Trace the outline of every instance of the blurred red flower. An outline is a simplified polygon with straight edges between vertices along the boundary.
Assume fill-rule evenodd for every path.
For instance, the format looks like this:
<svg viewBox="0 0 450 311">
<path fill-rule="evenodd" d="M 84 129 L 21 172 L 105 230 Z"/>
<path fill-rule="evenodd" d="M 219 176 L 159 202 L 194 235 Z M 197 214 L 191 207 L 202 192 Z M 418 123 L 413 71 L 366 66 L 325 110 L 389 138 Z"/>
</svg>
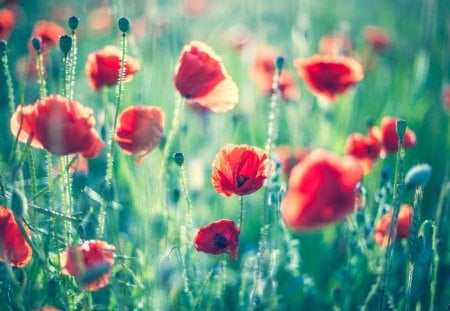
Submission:
<svg viewBox="0 0 450 311">
<path fill-rule="evenodd" d="M 280 54 L 278 50 L 270 46 L 260 45 L 256 51 L 254 61 L 249 72 L 250 77 L 254 82 L 261 93 L 265 95 L 270 96 L 273 92 L 273 80 L 276 73 L 275 60 Z M 295 82 L 294 78 L 291 72 L 290 72 L 283 68 L 280 78 L 280 89 L 282 98 L 286 100 L 295 100 L 299 98 L 300 94 Z"/>
<path fill-rule="evenodd" d="M 408 237 L 411 223 L 413 215 L 413 209 L 409 204 L 404 204 L 400 206 L 400 210 L 398 218 L 398 224 L 397 231 L 395 239 L 400 239 Z M 389 232 L 392 219 L 393 215 L 392 211 L 382 216 L 375 226 L 374 239 L 377 244 L 381 246 L 387 246 L 388 242 Z"/>
<path fill-rule="evenodd" d="M 87 18 L 87 23 L 89 31 L 89 34 L 94 35 L 102 35 L 107 33 L 111 30 L 114 23 L 114 18 L 113 13 L 111 8 L 107 6 L 100 6 L 90 12 Z"/>
<path fill-rule="evenodd" d="M 232 220 L 222 219 L 212 223 L 201 227 L 194 238 L 194 246 L 196 250 L 211 254 L 217 254 L 228 253 L 232 258 L 237 259 L 238 253 L 238 246 L 240 230 Z"/>
<path fill-rule="evenodd" d="M 345 144 L 344 149 L 345 154 L 349 155 L 355 158 L 359 163 L 363 170 L 365 176 L 371 171 L 373 163 L 377 160 L 380 154 L 381 149 L 382 145 L 380 140 L 375 137 L 371 135 L 367 136 L 357 133 L 355 133 L 348 136 Z"/>
<path fill-rule="evenodd" d="M 0 262 L 9 262 L 12 267 L 24 267 L 32 260 L 32 250 L 25 240 L 21 232 L 13 214 L 9 209 L 3 206 L 0 206 Z M 24 223 L 23 226 L 29 237 L 31 236 L 27 226 Z"/>
<path fill-rule="evenodd" d="M 213 112 L 225 112 L 234 108 L 237 104 L 239 100 L 238 88 L 234 81 L 229 77 L 224 66 L 221 58 L 208 46 L 204 42 L 193 41 L 188 45 L 184 46 L 179 59 L 175 72 L 174 80 L 175 86 L 182 96 L 186 98 L 189 105 L 198 106 Z"/>
<path fill-rule="evenodd" d="M 154 149 L 160 142 L 163 135 L 163 131 L 165 119 L 164 113 L 159 107 L 143 106 L 134 106 L 126 109 L 121 113 L 118 119 L 118 127 L 116 131 L 115 140 L 124 151 L 127 154 L 131 154 L 142 153 L 136 160 L 136 163 L 140 163 L 146 155 Z"/>
<path fill-rule="evenodd" d="M 293 168 L 300 162 L 305 159 L 305 157 L 311 152 L 308 148 L 298 147 L 292 148 L 291 146 L 285 145 L 280 145 L 275 151 L 276 154 L 281 165 L 282 172 L 285 176 L 289 177 Z"/>
<path fill-rule="evenodd" d="M 35 25 L 32 31 L 31 38 L 37 37 L 42 40 L 42 50 L 45 54 L 45 52 L 49 52 L 51 48 L 59 43 L 59 37 L 67 32 L 60 26 L 52 21 L 40 20 Z M 31 44 L 31 40 L 30 38 L 29 47 L 29 51 L 35 51 Z"/>
<path fill-rule="evenodd" d="M 360 166 L 354 158 L 350 157 L 341 158 L 324 150 L 315 150 L 308 155 L 304 160 L 295 166 L 291 173 L 286 194 L 281 204 L 281 210 L 282 216 L 287 225 L 293 229 L 299 231 L 311 229 L 316 227 L 334 222 L 345 217 L 354 210 L 356 201 L 355 196 L 355 189 L 363 174 Z"/>
<path fill-rule="evenodd" d="M 447 112 L 450 112 L 450 84 L 447 84 L 442 87 L 441 95 L 442 103 L 442 104 L 444 108 Z"/>
<path fill-rule="evenodd" d="M 85 290 L 93 291 L 105 287 L 108 283 L 110 278 L 111 270 L 114 264 L 114 251 L 115 247 L 104 241 L 98 240 L 90 240 L 76 246 L 69 246 L 61 255 L 60 261 L 62 270 L 62 274 L 74 276 L 83 286 Z"/>
<path fill-rule="evenodd" d="M 387 116 L 381 120 L 381 125 L 379 129 L 375 127 L 371 130 L 372 135 L 381 139 L 383 146 L 382 153 L 383 155 L 392 153 L 396 153 L 398 150 L 398 136 L 396 130 L 396 125 L 398 118 Z M 416 136 L 414 132 L 407 126 L 405 134 L 403 138 L 403 148 L 407 149 L 413 147 L 416 143 Z"/>
<path fill-rule="evenodd" d="M 6 9 L 0 9 L 0 39 L 7 40 L 8 40 L 9 36 L 13 29 L 15 24 L 15 14 L 11 10 L 4 8 Z"/>
<path fill-rule="evenodd" d="M 357 61 L 350 57 L 342 56 L 315 55 L 309 58 L 298 58 L 294 60 L 294 65 L 297 69 L 300 76 L 305 82 L 307 86 L 314 95 L 328 99 L 330 101 L 335 101 L 337 96 L 346 92 L 354 85 L 362 80 L 364 75 L 362 66 Z"/>
<path fill-rule="evenodd" d="M 245 145 L 241 145 L 227 144 L 222 147 L 216 155 L 212 164 L 212 181 L 214 189 L 219 193 L 228 197 L 234 194 L 242 196 L 252 193 L 260 189 L 264 182 L 271 172 L 271 164 L 265 151 L 261 148 Z"/>
<path fill-rule="evenodd" d="M 42 99 L 37 100 L 35 104 L 26 106 L 18 106 L 10 121 L 11 131 L 14 136 L 18 136 L 19 142 L 26 143 L 31 136 L 31 146 L 38 148 L 43 148 L 56 155 L 66 155 L 74 153 L 80 153 L 84 156 L 89 158 L 98 156 L 103 149 L 103 143 L 98 134 L 94 128 L 95 122 L 92 109 L 84 106 L 75 101 L 72 101 L 59 95 L 54 94 Z"/>
<path fill-rule="evenodd" d="M 363 33 L 363 37 L 366 42 L 371 45 L 374 49 L 379 51 L 387 49 L 390 47 L 391 43 L 389 36 L 384 29 L 381 28 L 376 26 L 369 25 L 364 28 Z"/>
<path fill-rule="evenodd" d="M 119 77 L 121 62 L 121 57 L 122 53 L 120 49 L 114 46 L 107 45 L 102 49 L 88 55 L 88 59 L 85 68 L 85 74 L 88 76 L 90 85 L 94 91 L 99 91 L 104 86 L 113 86 L 117 84 Z M 129 56 L 125 56 L 125 68 L 124 73 L 126 82 L 131 81 L 135 73 L 140 70 L 140 64 L 138 60 Z"/>
<path fill-rule="evenodd" d="M 328 34 L 321 37 L 319 43 L 319 53 L 325 55 L 337 56 L 342 55 L 347 56 L 351 56 L 353 52 L 353 44 L 351 39 L 345 33 L 338 32 L 334 33 Z"/>
</svg>

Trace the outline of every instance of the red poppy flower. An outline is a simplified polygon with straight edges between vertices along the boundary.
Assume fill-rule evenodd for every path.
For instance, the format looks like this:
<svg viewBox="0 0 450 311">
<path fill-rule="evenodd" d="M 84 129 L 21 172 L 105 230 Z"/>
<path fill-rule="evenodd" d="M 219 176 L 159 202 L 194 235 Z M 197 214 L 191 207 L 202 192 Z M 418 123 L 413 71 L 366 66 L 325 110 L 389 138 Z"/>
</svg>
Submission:
<svg viewBox="0 0 450 311">
<path fill-rule="evenodd" d="M 61 260 L 62 274 L 74 276 L 79 282 L 83 284 L 84 289 L 92 291 L 105 287 L 108 283 L 110 278 L 111 270 L 114 264 L 114 251 L 115 247 L 104 241 L 96 240 L 89 240 L 77 246 L 69 246 L 61 255 Z"/>
<path fill-rule="evenodd" d="M 59 44 L 59 37 L 67 32 L 60 26 L 52 21 L 40 20 L 35 25 L 32 32 L 31 37 L 39 37 L 42 41 L 42 52 L 48 52 L 55 45 Z M 29 46 L 29 50 L 34 51 L 30 41 Z"/>
<path fill-rule="evenodd" d="M 363 36 L 366 42 L 370 44 L 375 50 L 384 50 L 389 48 L 391 44 L 391 41 L 388 34 L 387 35 L 386 31 L 381 28 L 374 26 L 366 26 L 363 31 Z"/>
<path fill-rule="evenodd" d="M 344 149 L 345 154 L 352 156 L 359 162 L 362 168 L 365 176 L 371 171 L 371 169 L 373 164 L 379 157 L 382 145 L 380 140 L 373 136 L 365 136 L 359 133 L 355 133 L 348 136 L 345 144 Z"/>
<path fill-rule="evenodd" d="M 256 51 L 255 58 L 249 73 L 250 77 L 254 82 L 262 94 L 269 96 L 273 93 L 273 79 L 276 72 L 274 61 L 280 54 L 278 50 L 269 46 L 259 46 Z M 295 100 L 299 98 L 300 94 L 295 82 L 293 75 L 285 69 L 281 73 L 280 82 L 281 97 L 286 100 Z"/>
<path fill-rule="evenodd" d="M 120 49 L 114 46 L 106 46 L 101 50 L 97 51 L 88 55 L 88 59 L 85 68 L 85 73 L 89 79 L 89 83 L 93 90 L 98 91 L 104 86 L 113 86 L 117 84 L 119 77 L 122 53 Z M 138 60 L 130 56 L 126 56 L 124 73 L 126 82 L 131 81 L 133 76 L 140 68 L 140 64 Z"/>
<path fill-rule="evenodd" d="M 200 227 L 194 239 L 194 246 L 196 250 L 211 254 L 217 254 L 228 253 L 232 258 L 237 259 L 238 253 L 238 246 L 240 230 L 232 220 L 222 219 L 213 223 Z"/>
<path fill-rule="evenodd" d="M 338 33 L 333 33 L 325 35 L 320 38 L 319 45 L 319 53 L 325 55 L 337 56 L 342 55 L 348 56 L 352 55 L 353 51 L 353 44 L 351 39 L 344 33 Z"/>
<path fill-rule="evenodd" d="M 13 214 L 10 210 L 3 206 L 0 206 L 0 262 L 9 262 L 12 267 L 24 267 L 32 260 L 32 250 L 25 240 L 21 232 Z M 29 237 L 30 233 L 25 224 L 23 225 Z"/>
<path fill-rule="evenodd" d="M 413 209 L 409 204 L 404 204 L 400 206 L 400 210 L 398 218 L 398 224 L 397 231 L 395 239 L 400 239 L 405 238 L 409 236 L 410 225 L 412 220 L 413 214 Z M 389 233 L 393 213 L 392 211 L 382 216 L 375 226 L 374 239 L 377 244 L 381 246 L 387 246 Z"/>
<path fill-rule="evenodd" d="M 291 173 L 287 192 L 281 204 L 281 211 L 283 218 L 287 225 L 296 230 L 307 230 L 339 220 L 345 217 L 355 209 L 355 189 L 362 176 L 362 169 L 356 160 L 351 157 L 347 157 L 341 158 L 324 150 L 317 150 L 312 152 L 301 162 L 295 166 Z"/>
<path fill-rule="evenodd" d="M 92 109 L 84 106 L 77 102 L 55 94 L 49 96 L 42 100 L 38 99 L 34 105 L 23 106 L 19 106 L 11 118 L 10 124 L 12 134 L 18 137 L 19 141 L 26 143 L 31 136 L 31 146 L 38 148 L 43 148 L 56 155 L 66 155 L 74 153 L 80 153 L 84 156 L 89 158 L 98 156 L 103 149 L 103 143 L 98 134 L 94 128 L 95 122 Z"/>
<path fill-rule="evenodd" d="M 234 82 L 228 75 L 221 59 L 212 49 L 203 42 L 194 41 L 184 47 L 175 70 L 174 82 L 177 89 L 182 96 L 186 98 L 189 105 L 198 106 L 213 112 L 225 112 L 234 108 L 237 104 L 239 99 L 237 86 Z"/>
<path fill-rule="evenodd" d="M 335 101 L 337 96 L 346 92 L 354 85 L 362 80 L 364 75 L 362 66 L 357 61 L 350 57 L 341 56 L 316 55 L 309 58 L 298 58 L 294 60 L 294 65 L 297 69 L 300 76 L 305 82 L 307 86 L 314 95 L 326 98 L 331 101 Z"/>
<path fill-rule="evenodd" d="M 387 116 L 382 119 L 380 129 L 374 128 L 372 131 L 372 135 L 376 136 L 380 136 L 383 146 L 383 154 L 397 153 L 398 149 L 398 136 L 396 130 L 396 125 L 398 118 Z M 403 148 L 407 149 L 413 147 L 416 143 L 416 137 L 413 131 L 408 127 L 403 138 Z"/>
<path fill-rule="evenodd" d="M 0 39 L 2 39 L 6 40 L 9 38 L 10 34 L 14 27 L 15 23 L 15 15 L 11 10 L 7 9 L 0 9 Z"/>
<path fill-rule="evenodd" d="M 261 188 L 264 182 L 271 172 L 271 165 L 264 150 L 260 148 L 246 145 L 241 145 L 227 144 L 222 147 L 214 158 L 212 166 L 212 181 L 214 189 L 218 192 L 228 197 L 234 194 L 242 196 L 252 193 Z"/>
<path fill-rule="evenodd" d="M 143 159 L 143 157 L 153 150 L 160 142 L 163 135 L 164 121 L 164 113 L 159 107 L 139 106 L 134 106 L 124 110 L 119 117 L 118 122 L 118 127 L 116 131 L 115 140 L 124 151 L 128 154 L 142 153 L 137 159 L 135 163 L 140 163 Z"/>
<path fill-rule="evenodd" d="M 289 177 L 293 168 L 300 162 L 305 159 L 310 152 L 310 150 L 305 148 L 299 147 L 293 148 L 287 145 L 280 145 L 275 151 L 276 154 L 281 165 L 282 172 L 285 176 Z"/>
</svg>

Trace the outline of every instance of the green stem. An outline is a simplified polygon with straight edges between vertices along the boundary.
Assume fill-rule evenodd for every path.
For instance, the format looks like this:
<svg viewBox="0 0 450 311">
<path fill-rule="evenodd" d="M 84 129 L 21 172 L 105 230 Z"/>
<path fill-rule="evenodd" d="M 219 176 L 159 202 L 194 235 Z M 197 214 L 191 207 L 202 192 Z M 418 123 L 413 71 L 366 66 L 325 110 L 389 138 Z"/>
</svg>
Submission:
<svg viewBox="0 0 450 311">
<path fill-rule="evenodd" d="M 167 168 L 169 153 L 176 135 L 179 129 L 182 113 L 184 106 L 184 99 L 176 92 L 177 97 L 175 101 L 175 105 L 173 117 L 171 126 L 161 157 L 161 164 L 158 176 L 158 183 L 157 187 L 158 203 L 157 205 L 164 216 L 166 222 L 165 226 L 169 232 L 169 218 L 170 218 L 168 206 L 166 198 L 166 184 L 165 186 L 167 172 Z M 168 232 L 166 235 L 166 241 L 168 238 Z"/>
<path fill-rule="evenodd" d="M 396 162 L 396 168 L 394 180 L 394 196 L 393 213 L 390 225 L 389 231 L 387 248 L 385 256 L 385 261 L 384 265 L 382 282 L 383 289 L 381 292 L 381 296 L 379 308 L 380 310 L 384 310 L 384 298 L 386 292 L 388 292 L 389 286 L 390 272 L 392 261 L 393 254 L 394 250 L 393 245 L 397 232 L 398 222 L 398 218 L 400 209 L 401 199 L 404 191 L 403 174 L 404 156 L 403 141 L 403 137 L 399 137 L 398 144 L 398 148 Z"/>
<path fill-rule="evenodd" d="M 9 104 L 10 112 L 12 115 L 14 113 L 16 108 L 13 87 L 12 80 L 8 64 L 8 57 L 6 51 L 3 54 L 1 59 L 2 61 L 5 77 L 7 90 L 8 94 L 8 100 Z"/>
<path fill-rule="evenodd" d="M 188 237 L 192 237 L 192 206 L 190 198 L 189 191 L 187 185 L 186 171 L 185 170 L 184 165 L 180 165 L 180 171 L 182 188 L 185 198 L 187 207 L 185 216 L 186 220 L 187 233 Z"/>
<path fill-rule="evenodd" d="M 242 196 L 239 197 L 240 203 L 240 208 L 239 221 L 238 226 L 241 232 L 242 232 L 243 225 L 243 221 L 244 207 L 245 209 L 244 202 L 244 197 Z"/>
<path fill-rule="evenodd" d="M 74 95 L 75 78 L 77 59 L 77 37 L 74 29 L 71 34 L 72 36 L 72 46 L 70 58 L 69 75 L 68 79 L 69 87 L 68 98 L 73 101 Z"/>
<path fill-rule="evenodd" d="M 47 95 L 45 78 L 44 77 L 43 57 L 42 53 L 43 52 L 39 51 L 37 53 L 37 63 L 39 80 L 40 88 L 40 99 L 44 99 Z"/>
<path fill-rule="evenodd" d="M 115 112 L 113 120 L 113 125 L 111 129 L 108 146 L 107 160 L 107 164 L 105 180 L 105 191 L 109 193 L 101 206 L 101 209 L 99 215 L 99 225 L 98 232 L 99 236 L 104 236 L 104 231 L 106 215 L 106 210 L 111 204 L 113 200 L 111 193 L 112 189 L 113 163 L 114 164 L 113 154 L 114 144 L 114 139 L 117 125 L 117 121 L 118 117 L 124 89 L 125 67 L 127 47 L 126 32 L 122 33 L 121 46 L 122 51 L 120 68 L 119 75 L 119 79 L 116 88 L 116 103 Z"/>
<path fill-rule="evenodd" d="M 273 93 L 271 97 L 270 112 L 269 111 L 267 136 L 265 146 L 265 150 L 268 158 L 271 159 L 271 156 L 275 141 L 277 137 L 278 123 L 278 115 L 279 105 L 278 103 L 281 97 L 280 80 L 281 70 L 278 70 L 274 76 L 273 87 Z M 264 188 L 264 202 L 263 219 L 259 244 L 257 258 L 257 263 L 254 288 L 255 287 L 259 286 L 259 282 L 262 278 L 262 267 L 264 260 L 266 249 L 268 243 L 267 239 L 268 233 L 268 215 L 270 191 L 267 181 Z M 269 179 L 269 184 L 270 182 L 270 176 Z"/>
</svg>

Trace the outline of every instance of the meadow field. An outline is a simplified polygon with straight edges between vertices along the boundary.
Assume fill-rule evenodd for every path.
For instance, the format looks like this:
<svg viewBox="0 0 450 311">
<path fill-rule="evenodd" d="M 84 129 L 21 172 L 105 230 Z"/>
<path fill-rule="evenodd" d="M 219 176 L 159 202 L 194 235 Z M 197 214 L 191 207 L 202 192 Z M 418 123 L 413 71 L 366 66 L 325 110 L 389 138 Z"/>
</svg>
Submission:
<svg viewBox="0 0 450 311">
<path fill-rule="evenodd" d="M 448 310 L 450 303 L 450 7 L 448 0 L 341 0 L 229 0 L 101 0 L 0 0 L 0 310 Z"/>
</svg>

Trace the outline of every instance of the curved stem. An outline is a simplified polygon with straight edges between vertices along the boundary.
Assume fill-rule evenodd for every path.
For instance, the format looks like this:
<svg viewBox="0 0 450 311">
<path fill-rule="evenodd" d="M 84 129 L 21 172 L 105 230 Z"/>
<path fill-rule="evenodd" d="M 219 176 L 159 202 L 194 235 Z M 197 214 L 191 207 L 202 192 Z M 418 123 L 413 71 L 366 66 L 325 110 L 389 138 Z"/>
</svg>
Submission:
<svg viewBox="0 0 450 311">
<path fill-rule="evenodd" d="M 202 286 L 195 302 L 193 310 L 197 310 L 201 301 L 202 300 L 204 291 L 212 276 L 221 258 L 222 257 L 218 257 L 214 265 L 209 272 L 206 277 L 202 284 Z"/>
</svg>

